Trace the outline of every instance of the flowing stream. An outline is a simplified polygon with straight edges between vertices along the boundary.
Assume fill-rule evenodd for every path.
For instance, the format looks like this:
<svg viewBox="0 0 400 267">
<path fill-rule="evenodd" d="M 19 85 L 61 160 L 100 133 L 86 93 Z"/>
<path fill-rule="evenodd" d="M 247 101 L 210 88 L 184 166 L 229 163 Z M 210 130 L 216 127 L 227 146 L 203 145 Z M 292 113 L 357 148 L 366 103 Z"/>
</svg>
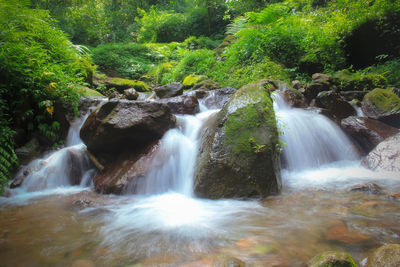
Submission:
<svg viewBox="0 0 400 267">
<path fill-rule="evenodd" d="M 233 257 L 245 261 L 250 266 L 303 266 L 310 258 L 323 251 L 340 249 L 348 251 L 359 263 L 370 250 L 386 243 L 400 243 L 400 218 L 399 203 L 386 195 L 400 192 L 399 178 L 397 173 L 377 173 L 364 169 L 350 142 L 337 126 L 326 118 L 309 111 L 289 108 L 278 96 L 275 102 L 275 109 L 282 131 L 281 139 L 286 143 L 283 153 L 284 168 L 282 194 L 261 200 L 237 200 L 227 199 L 214 201 L 196 198 L 193 194 L 193 175 L 199 140 L 199 133 L 204 122 L 218 111 L 202 108 L 202 112 L 194 116 L 177 116 L 178 128 L 168 131 L 161 140 L 160 154 L 155 156 L 154 161 L 163 163 L 134 185 L 130 194 L 120 196 L 95 194 L 89 185 L 94 170 L 85 164 L 82 183 L 76 186 L 70 186 L 68 159 L 71 149 L 84 157 L 84 147 L 77 134 L 83 122 L 76 122 L 71 129 L 69 146 L 29 164 L 31 171 L 21 188 L 13 190 L 14 197 L 0 199 L 0 266 L 69 266 L 80 263 L 93 264 L 99 266 L 221 266 L 226 258 Z M 373 195 L 348 191 L 352 185 L 372 181 L 383 187 L 383 194 Z"/>
</svg>

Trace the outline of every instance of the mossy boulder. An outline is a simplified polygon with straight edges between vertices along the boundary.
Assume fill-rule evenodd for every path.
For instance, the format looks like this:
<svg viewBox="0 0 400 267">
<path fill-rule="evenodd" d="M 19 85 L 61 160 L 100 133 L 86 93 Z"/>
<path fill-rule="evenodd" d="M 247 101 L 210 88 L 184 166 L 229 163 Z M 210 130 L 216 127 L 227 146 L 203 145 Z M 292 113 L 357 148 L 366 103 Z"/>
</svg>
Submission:
<svg viewBox="0 0 400 267">
<path fill-rule="evenodd" d="M 151 91 L 151 89 L 145 82 L 141 81 L 132 80 L 121 78 L 107 78 L 104 82 L 105 85 L 107 89 L 115 88 L 119 93 L 123 93 L 123 91 L 127 89 L 132 88 L 139 92 L 144 92 Z"/>
<path fill-rule="evenodd" d="M 396 94 L 389 90 L 385 89 L 381 89 L 377 88 L 365 95 L 363 99 L 361 108 L 363 112 L 366 116 L 370 118 L 379 120 L 396 128 L 400 128 L 400 98 Z"/>
<path fill-rule="evenodd" d="M 270 95 L 262 83 L 257 83 L 244 86 L 236 92 L 219 113 L 211 120 L 203 131 L 195 173 L 195 191 L 198 196 L 214 199 L 234 197 L 238 198 L 260 196 L 266 196 L 279 192 L 281 186 L 280 169 L 278 150 L 279 139 L 274 112 Z"/>
<path fill-rule="evenodd" d="M 375 251 L 374 252 L 370 257 L 368 257 L 367 267 L 385 267 L 400 266 L 400 244 L 389 244 L 382 246 Z"/>
<path fill-rule="evenodd" d="M 207 78 L 207 76 L 203 75 L 193 75 L 193 74 L 185 77 L 182 83 L 185 89 L 193 88 L 192 87 L 202 81 L 206 80 Z"/>
<path fill-rule="evenodd" d="M 193 86 L 193 90 L 199 90 L 208 91 L 218 89 L 220 88 L 220 85 L 216 82 L 212 80 L 204 80 L 198 83 Z"/>
<path fill-rule="evenodd" d="M 95 90 L 89 88 L 85 86 L 82 86 L 78 88 L 78 92 L 81 97 L 92 98 L 104 98 L 104 96 L 99 92 Z"/>
<path fill-rule="evenodd" d="M 309 261 L 307 265 L 309 267 L 357 267 L 351 255 L 346 252 L 340 251 L 328 251 L 316 256 Z"/>
</svg>

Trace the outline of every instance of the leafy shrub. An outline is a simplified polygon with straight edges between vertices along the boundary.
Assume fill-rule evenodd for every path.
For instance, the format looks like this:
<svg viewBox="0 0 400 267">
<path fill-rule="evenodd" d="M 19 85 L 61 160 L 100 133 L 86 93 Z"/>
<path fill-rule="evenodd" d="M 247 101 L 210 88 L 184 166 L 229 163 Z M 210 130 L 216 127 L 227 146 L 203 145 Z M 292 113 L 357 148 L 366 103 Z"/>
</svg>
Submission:
<svg viewBox="0 0 400 267">
<path fill-rule="evenodd" d="M 400 59 L 396 59 L 394 60 L 387 61 L 385 62 L 377 65 L 371 68 L 371 71 L 379 74 L 383 76 L 387 79 L 388 84 L 392 86 L 400 87 Z"/>
<path fill-rule="evenodd" d="M 222 42 L 219 40 L 212 40 L 211 38 L 202 36 L 198 37 L 192 36 L 188 38 L 180 45 L 183 47 L 183 48 L 191 50 L 203 49 L 207 49 L 212 50 L 218 47 L 218 45 Z"/>
<path fill-rule="evenodd" d="M 212 68 L 215 65 L 216 61 L 213 51 L 208 50 L 204 49 L 199 50 L 191 51 L 186 52 L 186 53 L 182 59 L 171 72 L 171 74 L 166 76 L 164 75 L 162 82 L 163 84 L 174 81 L 178 81 L 182 82 L 185 77 L 191 74 L 195 74 L 202 75 L 207 74 Z"/>
<path fill-rule="evenodd" d="M 159 54 L 153 51 L 145 45 L 132 43 L 126 44 L 115 44 L 112 43 L 99 46 L 92 51 L 93 62 L 98 65 L 100 70 L 111 76 L 117 76 L 126 78 L 137 79 L 149 71 L 150 68 L 154 66 L 154 62 L 159 61 Z"/>
<path fill-rule="evenodd" d="M 10 160 L 10 164 L 16 161 L 13 150 L 12 133 L 11 129 L 21 129 L 29 136 L 36 128 L 51 141 L 56 142 L 58 138 L 57 133 L 60 124 L 54 120 L 54 106 L 58 103 L 69 103 L 75 110 L 79 100 L 76 85 L 90 79 L 90 59 L 84 54 L 80 54 L 76 47 L 70 42 L 65 34 L 54 26 L 54 22 L 49 16 L 47 11 L 37 10 L 32 10 L 25 6 L 20 1 L 0 0 L 0 49 L 0 100 L 0 123 L 2 134 L 1 151 L 3 159 Z M 7 168 L 9 173 L 12 164 L 6 165 L 2 162 L 2 175 L 7 175 Z"/>
<path fill-rule="evenodd" d="M 376 88 L 386 88 L 388 85 L 387 79 L 382 75 L 371 71 L 371 68 L 366 68 L 366 69 L 354 72 L 352 72 L 346 69 L 338 72 L 335 75 L 339 82 L 339 88 L 343 90 L 351 90 L 370 91 Z"/>
<path fill-rule="evenodd" d="M 222 87 L 230 86 L 235 88 L 239 88 L 244 85 L 258 81 L 266 78 L 280 80 L 285 81 L 289 81 L 290 76 L 288 71 L 281 65 L 269 60 L 268 58 L 265 58 L 263 62 L 254 62 L 251 64 L 238 64 L 237 62 L 233 62 L 229 60 L 223 61 L 218 62 L 216 67 L 212 71 L 209 75 L 212 79 L 217 81 Z"/>
<path fill-rule="evenodd" d="M 165 74 L 169 72 L 173 68 L 173 64 L 170 62 L 166 62 L 158 65 L 149 70 L 149 71 L 147 74 L 151 79 L 154 82 L 158 84 L 160 84 L 164 75 Z"/>
</svg>

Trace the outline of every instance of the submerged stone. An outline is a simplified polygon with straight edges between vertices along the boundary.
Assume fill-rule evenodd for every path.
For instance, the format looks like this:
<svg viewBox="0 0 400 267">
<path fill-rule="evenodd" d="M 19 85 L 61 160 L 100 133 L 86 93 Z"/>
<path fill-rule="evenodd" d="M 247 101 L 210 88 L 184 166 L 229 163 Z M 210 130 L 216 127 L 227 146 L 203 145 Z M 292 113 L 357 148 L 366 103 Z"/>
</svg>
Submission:
<svg viewBox="0 0 400 267">
<path fill-rule="evenodd" d="M 279 192 L 281 184 L 278 150 L 278 133 L 271 99 L 265 83 L 259 83 L 247 85 L 238 90 L 214 119 L 210 121 L 204 131 L 202 136 L 195 174 L 194 190 L 200 196 L 213 199 L 223 198 L 265 196 Z"/>
<path fill-rule="evenodd" d="M 328 251 L 316 256 L 309 261 L 307 265 L 309 267 L 357 267 L 351 255 L 346 252 L 340 251 Z"/>
</svg>

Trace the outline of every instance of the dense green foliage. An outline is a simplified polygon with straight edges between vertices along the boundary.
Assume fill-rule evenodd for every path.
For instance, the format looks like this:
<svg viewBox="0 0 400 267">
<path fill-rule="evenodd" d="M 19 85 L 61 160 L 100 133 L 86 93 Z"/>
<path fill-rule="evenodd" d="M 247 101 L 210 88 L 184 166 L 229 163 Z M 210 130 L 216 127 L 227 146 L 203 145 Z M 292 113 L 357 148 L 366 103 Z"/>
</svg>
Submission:
<svg viewBox="0 0 400 267">
<path fill-rule="evenodd" d="M 73 107 L 78 102 L 79 96 L 74 85 L 90 80 L 92 68 L 87 58 L 79 53 L 79 49 L 71 43 L 63 32 L 54 27 L 54 23 L 47 11 L 31 10 L 21 3 L 17 4 L 10 0 L 0 0 L 0 7 L 0 63 L 0 93 L 1 97 L 0 120 L 1 131 L 0 164 L 1 174 L 0 181 L 4 184 L 16 160 L 14 152 L 13 129 L 17 129 L 26 136 L 38 129 L 51 142 L 56 142 L 58 138 L 57 134 L 60 124 L 53 119 L 54 107 L 61 103 L 70 103 Z"/>
<path fill-rule="evenodd" d="M 100 70 L 111 76 L 116 76 L 136 79 L 147 73 L 152 65 L 160 60 L 159 55 L 156 51 L 150 49 L 144 45 L 131 43 L 129 44 L 117 44 L 111 43 L 98 46 L 98 47 L 92 50 L 92 55 L 94 63 L 97 64 Z"/>
</svg>

